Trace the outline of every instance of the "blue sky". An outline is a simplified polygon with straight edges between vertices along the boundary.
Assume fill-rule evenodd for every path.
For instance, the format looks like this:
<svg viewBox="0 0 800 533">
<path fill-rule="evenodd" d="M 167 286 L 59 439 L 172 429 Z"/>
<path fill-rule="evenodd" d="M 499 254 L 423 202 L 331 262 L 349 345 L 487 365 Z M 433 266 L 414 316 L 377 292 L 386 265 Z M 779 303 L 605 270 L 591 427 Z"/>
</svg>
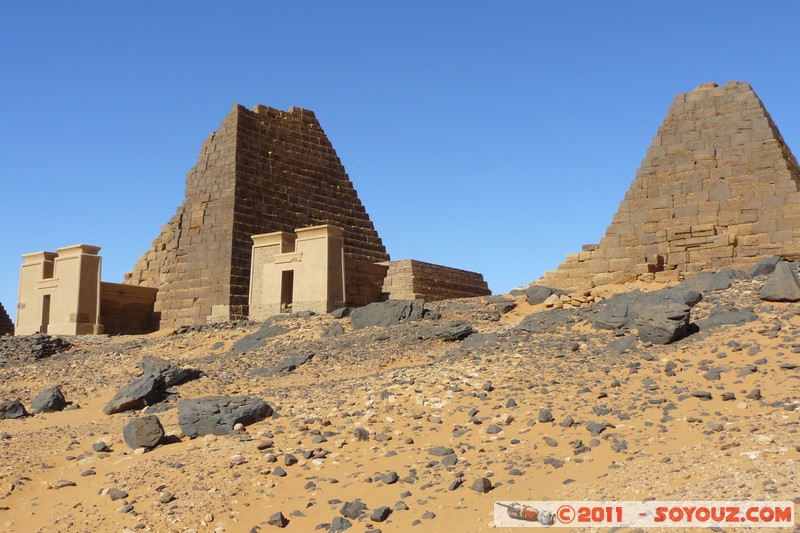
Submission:
<svg viewBox="0 0 800 533">
<path fill-rule="evenodd" d="M 182 202 L 186 173 L 195 163 L 202 141 L 218 126 L 233 104 L 312 108 L 334 145 L 393 260 L 413 258 L 482 272 L 496 294 L 531 282 L 585 244 L 599 241 L 674 96 L 705 82 L 750 81 L 793 149 L 800 151 L 798 3 L 792 2 L 460 2 L 6 2 L 0 7 L 0 223 L 5 241 L 0 256 L 0 301 L 14 317 L 21 254 L 79 243 L 102 246 L 104 280 L 120 282 Z"/>
</svg>

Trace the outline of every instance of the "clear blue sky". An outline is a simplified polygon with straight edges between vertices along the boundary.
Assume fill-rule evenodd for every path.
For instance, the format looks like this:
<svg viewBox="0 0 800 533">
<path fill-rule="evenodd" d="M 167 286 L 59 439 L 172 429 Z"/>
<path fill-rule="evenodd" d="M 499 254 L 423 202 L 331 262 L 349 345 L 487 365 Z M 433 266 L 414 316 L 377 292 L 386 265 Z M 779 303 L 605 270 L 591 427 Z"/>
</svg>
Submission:
<svg viewBox="0 0 800 533">
<path fill-rule="evenodd" d="M 336 149 L 393 259 L 413 258 L 482 272 L 496 294 L 531 282 L 585 244 L 599 241 L 674 96 L 707 81 L 748 80 L 765 103 L 790 146 L 800 152 L 800 47 L 798 2 L 474 2 L 324 2 L 15 2 L 2 4 L 0 35 L 0 223 L 4 237 L 0 262 L 0 300 L 14 317 L 21 254 L 79 243 L 101 245 L 105 280 L 119 282 L 182 202 L 186 173 L 195 163 L 202 141 L 217 127 L 233 104 L 313 108 Z"/>
</svg>

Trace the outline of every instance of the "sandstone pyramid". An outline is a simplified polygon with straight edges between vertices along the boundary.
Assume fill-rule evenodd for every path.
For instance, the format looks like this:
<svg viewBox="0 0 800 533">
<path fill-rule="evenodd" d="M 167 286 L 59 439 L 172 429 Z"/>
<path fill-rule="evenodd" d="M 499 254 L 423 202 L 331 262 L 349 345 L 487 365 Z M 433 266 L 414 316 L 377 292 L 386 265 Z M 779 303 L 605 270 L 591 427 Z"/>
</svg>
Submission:
<svg viewBox="0 0 800 533">
<path fill-rule="evenodd" d="M 599 244 L 585 245 L 580 253 L 572 254 L 554 271 L 547 272 L 536 284 L 566 289 L 579 289 L 632 279 L 675 278 L 680 274 L 731 266 L 743 268 L 761 258 L 778 255 L 790 258 L 800 257 L 800 168 L 761 101 L 748 83 L 729 82 L 721 87 L 711 82 L 675 98 L 631 185 Z"/>
<path fill-rule="evenodd" d="M 11 319 L 2 304 L 0 302 L 0 336 L 7 334 L 14 334 L 14 325 Z"/>
<path fill-rule="evenodd" d="M 389 257 L 343 166 L 313 112 L 295 107 L 286 112 L 260 105 L 251 110 L 236 104 L 217 130 L 204 142 L 196 166 L 187 174 L 185 201 L 126 278 L 124 283 L 159 288 L 155 309 L 160 315 L 161 328 L 203 322 L 210 316 L 220 320 L 244 318 L 247 314 L 252 235 L 278 231 L 292 232 L 297 228 L 315 225 L 330 224 L 344 228 L 344 254 L 349 259 L 372 262 L 387 261 Z"/>
</svg>

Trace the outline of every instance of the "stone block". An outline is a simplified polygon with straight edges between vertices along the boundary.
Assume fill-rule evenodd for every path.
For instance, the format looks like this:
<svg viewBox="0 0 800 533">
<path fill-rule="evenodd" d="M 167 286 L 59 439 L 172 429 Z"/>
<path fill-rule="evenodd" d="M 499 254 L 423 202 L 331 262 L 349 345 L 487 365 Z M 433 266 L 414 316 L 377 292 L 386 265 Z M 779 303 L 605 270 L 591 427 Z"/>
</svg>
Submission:
<svg viewBox="0 0 800 533">
<path fill-rule="evenodd" d="M 609 259 L 608 262 L 609 267 L 609 271 L 619 271 L 631 268 L 632 262 L 629 258 L 618 258 L 616 259 Z"/>
<path fill-rule="evenodd" d="M 667 270 L 656 272 L 654 274 L 654 280 L 659 283 L 678 282 L 682 273 L 679 270 L 675 269 L 673 270 Z"/>
<path fill-rule="evenodd" d="M 610 271 L 609 266 L 609 261 L 604 259 L 600 260 L 593 260 L 587 263 L 587 272 L 592 274 L 597 273 L 605 273 Z"/>
<path fill-rule="evenodd" d="M 732 197 L 732 193 L 730 187 L 726 185 L 719 184 L 715 184 L 710 187 L 708 191 L 709 200 L 727 200 Z"/>
<path fill-rule="evenodd" d="M 673 195 L 663 195 L 651 199 L 651 209 L 669 208 L 673 207 Z"/>
<path fill-rule="evenodd" d="M 791 241 L 793 238 L 793 229 L 787 229 L 777 230 L 769 233 L 769 238 L 770 242 L 775 243 L 786 241 Z"/>
</svg>

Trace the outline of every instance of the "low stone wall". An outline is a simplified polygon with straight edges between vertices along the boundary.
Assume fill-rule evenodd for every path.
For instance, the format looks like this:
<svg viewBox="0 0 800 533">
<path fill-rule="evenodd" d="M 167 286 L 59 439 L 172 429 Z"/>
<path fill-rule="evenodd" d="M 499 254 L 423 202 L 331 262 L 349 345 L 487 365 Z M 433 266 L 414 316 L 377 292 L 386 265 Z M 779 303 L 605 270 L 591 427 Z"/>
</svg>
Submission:
<svg viewBox="0 0 800 533">
<path fill-rule="evenodd" d="M 7 313 L 4 307 L 0 303 L 0 335 L 10 334 L 13 335 L 14 333 L 14 325 L 11 319 Z"/>
<path fill-rule="evenodd" d="M 492 294 L 482 274 L 415 260 L 403 260 L 380 263 L 389 267 L 383 286 L 383 292 L 387 294 L 389 299 L 423 299 L 427 301 L 432 301 L 455 298 L 483 296 Z"/>
<path fill-rule="evenodd" d="M 154 306 L 156 299 L 157 289 L 105 282 L 101 282 L 101 320 L 105 333 L 113 335 L 118 334 L 143 334 L 158 330 L 158 317 L 154 312 Z"/>
</svg>

